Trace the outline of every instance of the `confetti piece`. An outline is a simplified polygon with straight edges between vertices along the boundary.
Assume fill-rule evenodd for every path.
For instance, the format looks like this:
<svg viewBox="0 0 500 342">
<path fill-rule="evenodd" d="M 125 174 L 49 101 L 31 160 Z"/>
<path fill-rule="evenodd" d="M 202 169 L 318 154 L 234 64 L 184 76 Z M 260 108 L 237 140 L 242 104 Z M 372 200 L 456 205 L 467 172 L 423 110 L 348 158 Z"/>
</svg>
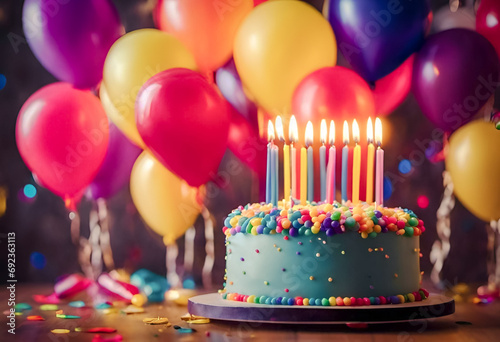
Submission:
<svg viewBox="0 0 500 342">
<path fill-rule="evenodd" d="M 66 334 L 70 333 L 70 330 L 66 329 L 55 329 L 51 330 L 52 333 L 57 334 Z"/>
<path fill-rule="evenodd" d="M 77 319 L 81 318 L 81 316 L 73 315 L 60 314 L 56 314 L 57 319 L 58 318 L 65 319 Z"/>
<path fill-rule="evenodd" d="M 140 307 L 137 307 L 133 305 L 130 305 L 121 311 L 124 313 L 129 314 L 133 314 L 144 313 L 144 309 Z"/>
<path fill-rule="evenodd" d="M 23 315 L 23 312 L 15 312 L 15 316 L 19 316 Z"/>
<path fill-rule="evenodd" d="M 40 306 L 40 310 L 45 311 L 57 311 L 59 309 L 57 305 L 53 304 L 44 304 Z"/>
<path fill-rule="evenodd" d="M 160 317 L 156 317 L 158 318 L 147 318 L 143 319 L 143 322 L 150 325 L 159 325 L 164 324 L 169 322 L 168 318 Z"/>
<path fill-rule="evenodd" d="M 79 327 L 74 330 L 78 332 L 91 333 L 113 333 L 117 331 L 117 329 L 109 327 L 102 327 L 88 328 L 86 329 L 84 328 Z"/>
<path fill-rule="evenodd" d="M 107 308 L 109 309 L 105 309 L 102 311 L 104 315 L 117 314 L 119 312 L 117 308 Z"/>
<path fill-rule="evenodd" d="M 86 306 L 84 302 L 82 301 L 74 301 L 69 303 L 69 306 L 76 308 L 81 308 Z"/>
<path fill-rule="evenodd" d="M 210 320 L 207 318 L 203 318 L 201 319 L 197 319 L 185 321 L 189 324 L 205 324 L 210 323 Z"/>
<path fill-rule="evenodd" d="M 19 303 L 14 306 L 15 310 L 19 312 L 23 311 L 30 310 L 32 309 L 31 305 L 30 305 L 26 303 Z"/>
<path fill-rule="evenodd" d="M 111 307 L 112 305 L 110 303 L 104 302 L 106 303 L 100 303 L 94 306 L 96 310 L 97 309 L 107 309 Z"/>
<path fill-rule="evenodd" d="M 123 336 L 122 335 L 118 335 L 108 338 L 104 338 L 99 335 L 99 334 L 95 334 L 92 340 L 92 342 L 118 342 L 123 340 Z"/>
<path fill-rule="evenodd" d="M 55 293 L 52 294 L 47 296 L 45 295 L 38 295 L 40 294 L 34 295 L 32 296 L 33 300 L 40 304 L 59 304 L 60 302 L 59 298 L 57 297 Z"/>
<path fill-rule="evenodd" d="M 191 328 L 180 328 L 175 330 L 179 333 L 192 333 L 196 332 L 196 330 Z"/>
<path fill-rule="evenodd" d="M 46 320 L 42 317 L 38 315 L 34 315 L 30 316 L 27 316 L 27 320 L 30 321 L 42 321 Z"/>
<path fill-rule="evenodd" d="M 56 313 L 56 315 L 60 315 L 64 314 L 63 310 L 58 310 L 54 313 Z"/>
</svg>

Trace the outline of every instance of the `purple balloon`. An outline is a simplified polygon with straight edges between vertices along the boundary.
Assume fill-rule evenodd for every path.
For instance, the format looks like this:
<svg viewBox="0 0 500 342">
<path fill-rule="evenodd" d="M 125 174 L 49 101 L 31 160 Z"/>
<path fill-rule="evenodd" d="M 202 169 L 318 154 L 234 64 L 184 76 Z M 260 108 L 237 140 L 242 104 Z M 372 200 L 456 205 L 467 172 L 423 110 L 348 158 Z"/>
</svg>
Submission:
<svg viewBox="0 0 500 342">
<path fill-rule="evenodd" d="M 425 32 L 429 25 L 429 17 L 430 8 L 428 0 L 330 0 L 326 13 L 335 35 L 339 49 L 355 71 L 367 81 L 375 81 L 389 74 L 405 61 L 409 56 L 420 49 L 425 39 Z"/>
<path fill-rule="evenodd" d="M 124 32 L 116 9 L 110 0 L 26 0 L 23 9 L 23 28 L 29 45 L 40 63 L 59 80 L 70 83 L 79 88 L 93 88 L 101 81 L 105 58 L 111 46 Z"/>
<path fill-rule="evenodd" d="M 244 94 L 242 83 L 235 66 L 233 58 L 230 61 L 216 71 L 216 83 L 225 99 L 243 116 L 252 123 L 257 123 L 257 106 Z"/>
<path fill-rule="evenodd" d="M 142 149 L 130 142 L 120 131 L 116 126 L 110 123 L 109 126 L 109 138 L 108 149 L 104 160 L 97 175 L 87 189 L 87 197 L 94 199 L 102 198 L 107 199 L 111 197 L 115 194 L 129 182 L 130 178 L 130 174 L 135 161 L 142 151 Z"/>
<path fill-rule="evenodd" d="M 478 33 L 465 29 L 453 29 L 443 31 L 429 37 L 422 49 L 416 56 L 413 72 L 413 92 L 424 115 L 439 128 L 451 132 L 468 123 L 494 93 L 499 84 L 500 74 L 500 63 L 494 48 L 488 40 Z"/>
</svg>

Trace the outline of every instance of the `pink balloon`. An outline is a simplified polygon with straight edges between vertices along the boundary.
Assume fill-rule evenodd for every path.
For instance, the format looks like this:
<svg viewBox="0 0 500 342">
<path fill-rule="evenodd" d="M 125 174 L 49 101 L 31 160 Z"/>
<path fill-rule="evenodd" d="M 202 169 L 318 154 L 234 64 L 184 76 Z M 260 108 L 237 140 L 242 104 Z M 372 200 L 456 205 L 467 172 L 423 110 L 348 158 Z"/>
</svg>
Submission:
<svg viewBox="0 0 500 342">
<path fill-rule="evenodd" d="M 159 161 L 175 174 L 186 181 L 191 186 L 200 186 L 214 177 L 227 146 L 227 137 L 230 119 L 229 105 L 215 89 L 202 75 L 189 69 L 175 68 L 158 73 L 146 82 L 137 96 L 136 109 L 136 121 L 139 132 L 145 143 Z"/>
<path fill-rule="evenodd" d="M 498 56 L 500 57 L 500 2 L 497 0 L 482 0 L 478 8 L 476 16 L 476 30 L 490 41 L 495 48 Z"/>
<path fill-rule="evenodd" d="M 389 114 L 399 106 L 410 92 L 411 88 L 412 80 L 413 64 L 415 55 L 412 55 L 401 65 L 395 70 L 388 75 L 376 81 L 373 93 L 375 103 L 376 113 L 379 116 L 384 116 Z"/>
<path fill-rule="evenodd" d="M 21 156 L 31 171 L 35 173 L 41 184 L 67 201 L 67 205 L 73 205 L 97 173 L 106 153 L 108 141 L 109 130 L 107 117 L 98 98 L 88 91 L 79 90 L 66 83 L 55 83 L 44 87 L 32 95 L 23 106 L 17 119 L 16 132 L 17 143 Z"/>
</svg>

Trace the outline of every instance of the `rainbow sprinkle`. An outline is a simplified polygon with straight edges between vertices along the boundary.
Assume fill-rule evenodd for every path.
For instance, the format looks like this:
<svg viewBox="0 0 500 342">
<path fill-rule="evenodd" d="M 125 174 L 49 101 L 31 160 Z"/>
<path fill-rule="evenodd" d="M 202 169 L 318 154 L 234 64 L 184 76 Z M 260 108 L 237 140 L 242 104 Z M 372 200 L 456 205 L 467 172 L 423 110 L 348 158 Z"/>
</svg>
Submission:
<svg viewBox="0 0 500 342">
<path fill-rule="evenodd" d="M 256 235 L 263 234 L 283 234 L 285 240 L 296 236 L 318 234 L 323 231 L 328 237 L 350 231 L 358 231 L 362 238 L 375 238 L 379 233 L 394 232 L 398 235 L 411 237 L 421 235 L 425 230 L 424 224 L 410 209 L 378 207 L 364 203 L 352 206 L 349 202 L 344 205 L 336 202 L 332 204 L 309 204 L 305 206 L 296 205 L 292 208 L 285 208 L 275 207 L 271 204 L 260 203 L 248 204 L 244 207 L 240 206 L 231 212 L 224 221 L 223 233 L 228 237 L 235 235 L 239 233 Z"/>
</svg>

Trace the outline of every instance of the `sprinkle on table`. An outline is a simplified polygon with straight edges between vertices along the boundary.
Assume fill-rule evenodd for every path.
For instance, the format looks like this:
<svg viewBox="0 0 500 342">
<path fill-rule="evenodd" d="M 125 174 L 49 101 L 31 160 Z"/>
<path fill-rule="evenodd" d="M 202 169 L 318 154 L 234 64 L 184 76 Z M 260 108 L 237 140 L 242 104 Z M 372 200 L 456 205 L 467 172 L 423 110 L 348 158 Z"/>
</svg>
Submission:
<svg viewBox="0 0 500 342">
<path fill-rule="evenodd" d="M 84 302 L 82 301 L 72 301 L 74 302 L 70 302 L 68 305 L 75 308 L 81 308 L 86 306 Z"/>
<path fill-rule="evenodd" d="M 32 316 L 27 316 L 27 320 L 30 321 L 42 321 L 46 320 L 42 317 L 38 315 L 30 315 Z"/>
<path fill-rule="evenodd" d="M 59 309 L 57 305 L 53 304 L 44 304 L 40 306 L 40 310 L 45 311 L 57 311 Z"/>
<path fill-rule="evenodd" d="M 130 305 L 120 311 L 124 312 L 122 313 L 129 314 L 137 314 L 142 313 L 145 311 L 142 307 L 138 307 L 133 305 Z"/>
<path fill-rule="evenodd" d="M 158 325 L 165 324 L 169 322 L 168 318 L 162 317 L 159 317 L 155 318 L 147 318 L 143 319 L 143 322 L 149 325 Z"/>
<path fill-rule="evenodd" d="M 66 334 L 70 333 L 70 330 L 66 329 L 52 329 L 51 332 L 55 334 Z"/>
</svg>

